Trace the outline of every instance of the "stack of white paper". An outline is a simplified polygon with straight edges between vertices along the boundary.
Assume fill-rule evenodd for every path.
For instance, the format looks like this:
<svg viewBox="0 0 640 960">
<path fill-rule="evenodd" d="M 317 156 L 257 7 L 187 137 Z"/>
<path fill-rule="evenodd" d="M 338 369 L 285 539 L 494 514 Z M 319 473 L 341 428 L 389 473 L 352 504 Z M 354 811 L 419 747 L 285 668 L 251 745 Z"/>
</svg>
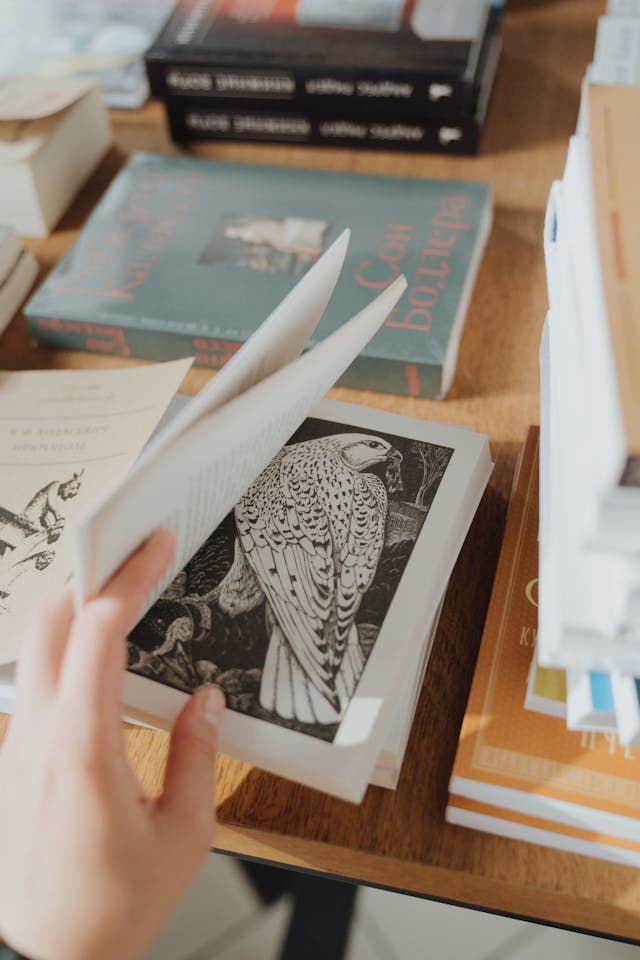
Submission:
<svg viewBox="0 0 640 960">
<path fill-rule="evenodd" d="M 537 657 L 541 666 L 567 669 L 567 725 L 573 729 L 617 730 L 623 743 L 640 742 L 640 709 L 635 676 L 640 676 L 640 435 L 640 300 L 635 289 L 640 275 L 640 205 L 634 177 L 640 140 L 640 18 L 634 4 L 612 2 L 599 23 L 594 60 L 587 71 L 576 135 L 571 138 L 563 178 L 553 184 L 549 198 L 544 231 L 549 307 L 541 349 L 540 585 Z"/>
</svg>

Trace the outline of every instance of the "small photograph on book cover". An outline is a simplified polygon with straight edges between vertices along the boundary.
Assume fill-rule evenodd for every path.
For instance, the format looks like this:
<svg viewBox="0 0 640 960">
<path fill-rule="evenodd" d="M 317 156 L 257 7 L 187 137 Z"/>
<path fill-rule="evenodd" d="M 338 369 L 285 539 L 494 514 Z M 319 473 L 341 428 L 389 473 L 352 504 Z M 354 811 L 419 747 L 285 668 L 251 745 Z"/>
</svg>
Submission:
<svg viewBox="0 0 640 960">
<path fill-rule="evenodd" d="M 260 271 L 287 273 L 296 276 L 303 274 L 318 258 L 325 248 L 331 224 L 325 220 L 290 216 L 278 218 L 270 216 L 224 214 L 218 224 L 199 261 L 212 265 L 220 263 Z"/>
<path fill-rule="evenodd" d="M 360 427 L 311 418 L 304 423 L 129 635 L 128 670 L 189 693 L 205 682 L 222 686 L 232 710 L 332 742 L 358 683 L 454 450 L 449 447 L 382 433 L 363 433 Z"/>
</svg>

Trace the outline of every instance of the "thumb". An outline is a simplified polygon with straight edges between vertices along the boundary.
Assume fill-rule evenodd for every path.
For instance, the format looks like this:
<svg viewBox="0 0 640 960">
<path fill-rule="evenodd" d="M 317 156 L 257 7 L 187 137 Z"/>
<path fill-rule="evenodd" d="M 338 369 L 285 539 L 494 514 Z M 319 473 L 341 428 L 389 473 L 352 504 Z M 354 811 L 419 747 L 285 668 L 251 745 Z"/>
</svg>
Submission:
<svg viewBox="0 0 640 960">
<path fill-rule="evenodd" d="M 198 852 L 205 853 L 212 847 L 215 818 L 213 803 L 218 734 L 225 707 L 224 693 L 218 687 L 205 687 L 193 694 L 176 719 L 171 735 L 163 792 L 158 802 L 158 814 L 169 832 L 176 833 L 181 845 L 188 847 L 194 844 Z"/>
</svg>

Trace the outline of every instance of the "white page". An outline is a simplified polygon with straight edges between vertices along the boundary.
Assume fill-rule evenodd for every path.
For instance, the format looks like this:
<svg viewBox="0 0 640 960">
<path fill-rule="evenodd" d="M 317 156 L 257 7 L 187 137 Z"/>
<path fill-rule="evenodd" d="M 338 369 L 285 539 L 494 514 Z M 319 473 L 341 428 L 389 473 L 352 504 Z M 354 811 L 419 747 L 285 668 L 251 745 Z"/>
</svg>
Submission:
<svg viewBox="0 0 640 960">
<path fill-rule="evenodd" d="M 640 707 L 635 676 L 613 672 L 610 676 L 615 709 L 618 737 L 622 745 L 632 745 L 637 746 L 640 742 Z"/>
<path fill-rule="evenodd" d="M 552 412 L 559 437 L 557 479 L 552 495 L 558 499 L 559 516 L 564 526 L 564 533 L 558 540 L 560 550 L 563 587 L 558 593 L 560 621 L 596 631 L 614 630 L 615 624 L 621 622 L 629 588 L 631 568 L 626 560 L 614 554 L 599 554 L 584 547 L 582 521 L 588 506 L 586 499 L 590 480 L 597 468 L 596 462 L 601 452 L 593 448 L 592 421 L 583 414 L 588 393 L 598 393 L 587 379 L 580 351 L 576 346 L 581 340 L 580 322 L 575 309 L 577 278 L 572 274 L 567 232 L 568 216 L 564 200 L 564 184 L 556 184 L 556 203 L 559 228 L 556 242 L 559 288 L 559 305 L 554 314 L 551 365 L 558 386 Z"/>
<path fill-rule="evenodd" d="M 257 716 L 253 708 L 228 708 L 221 732 L 220 750 L 247 762 L 314 787 L 358 802 L 363 794 L 398 709 L 407 676 L 415 671 L 419 648 L 424 644 L 425 625 L 433 620 L 457 556 L 491 470 L 487 439 L 468 430 L 401 417 L 365 407 L 324 401 L 311 412 L 311 416 L 330 421 L 340 435 L 339 423 L 384 436 L 391 444 L 413 448 L 415 442 L 441 445 L 453 451 L 409 558 L 401 561 L 403 573 L 385 609 L 379 631 L 353 695 L 341 705 L 344 711 L 332 741 L 295 729 L 288 729 L 269 717 L 279 712 L 267 707 Z M 141 633 L 139 651 L 146 650 L 146 660 L 137 661 L 141 669 L 130 668 L 125 675 L 123 694 L 124 714 L 158 726 L 169 727 L 190 693 L 167 676 L 164 681 L 151 665 L 160 633 L 164 639 L 173 612 L 158 633 L 153 625 L 150 644 Z M 178 594 L 189 603 L 211 604 L 212 614 L 218 600 L 212 597 L 209 587 L 183 581 L 185 593 L 169 591 L 171 609 Z M 187 653 L 180 642 L 179 658 L 188 657 L 193 667 L 200 658 L 193 649 Z M 232 642 L 240 653 L 229 653 L 232 661 L 243 656 L 242 635 Z M 189 690 L 207 681 L 192 672 Z M 216 644 L 221 638 L 215 631 L 207 635 L 205 643 Z M 209 647 L 204 660 L 216 660 L 214 648 Z M 129 641 L 134 647 L 137 643 L 134 631 Z M 174 664 L 173 653 L 165 654 Z M 152 614 L 149 624 L 157 623 Z"/>
<path fill-rule="evenodd" d="M 615 629 L 599 608 L 611 597 L 604 596 L 599 578 L 602 574 L 594 564 L 594 555 L 587 549 L 576 547 L 574 502 L 578 480 L 571 481 L 575 452 L 568 445 L 569 427 L 566 423 L 564 387 L 567 374 L 567 362 L 558 352 L 558 324 L 555 315 L 548 314 L 541 345 L 540 388 L 540 522 L 539 545 L 539 600 L 537 646 L 541 666 L 609 671 L 618 668 L 633 672 L 638 664 L 638 637 L 632 631 Z M 575 623 L 567 621 L 569 610 Z"/>
<path fill-rule="evenodd" d="M 552 537 L 556 522 L 556 503 L 552 495 L 552 468 L 557 452 L 554 422 L 551 413 L 552 405 L 555 401 L 550 359 L 551 347 L 551 331 L 555 323 L 555 316 L 550 310 L 546 317 L 542 333 L 539 358 L 540 380 L 539 493 L 539 555 L 538 572 L 539 578 L 538 625 L 536 641 L 536 650 L 539 663 L 544 667 L 561 666 L 556 659 L 560 632 L 556 606 L 557 560 L 557 549 Z"/>
<path fill-rule="evenodd" d="M 626 448 L 612 347 L 606 318 L 607 314 L 597 242 L 589 145 L 587 137 L 573 136 L 570 140 L 563 180 L 563 196 L 568 255 L 570 263 L 576 316 L 580 324 L 576 350 L 580 352 L 584 383 L 588 385 L 583 395 L 582 417 L 589 423 L 593 453 L 591 474 L 588 486 L 584 485 L 585 502 L 582 523 L 582 541 L 587 542 L 595 532 L 602 499 L 616 488 L 626 461 Z"/>
<path fill-rule="evenodd" d="M 405 278 L 401 276 L 364 309 L 309 352 L 199 420 L 168 444 L 158 444 L 139 462 L 123 484 L 86 513 L 76 528 L 74 542 L 75 595 L 80 601 L 96 593 L 123 562 L 155 529 L 170 529 L 177 539 L 174 557 L 165 577 L 148 599 L 146 610 L 185 564 L 306 417 L 312 405 L 326 393 L 380 327 L 407 286 Z"/>
<path fill-rule="evenodd" d="M 350 235 L 347 228 L 302 278 L 230 360 L 187 405 L 184 410 L 172 418 L 171 426 L 154 436 L 140 460 L 140 465 L 156 456 L 201 417 L 212 412 L 300 356 L 321 317 L 332 294 L 343 266 Z"/>
<path fill-rule="evenodd" d="M 555 480 L 551 488 L 558 519 L 552 532 L 561 584 L 558 594 L 558 622 L 564 631 L 567 642 L 586 649 L 589 634 L 593 645 L 601 640 L 604 647 L 624 625 L 628 600 L 634 584 L 635 568 L 631 558 L 585 548 L 582 533 L 582 520 L 589 505 L 585 502 L 590 479 L 594 474 L 600 450 L 593 447 L 592 421 L 583 414 L 588 392 L 595 392 L 585 378 L 580 348 L 581 332 L 576 309 L 575 278 L 572 274 L 567 245 L 567 213 L 564 200 L 564 184 L 556 182 L 551 189 L 545 224 L 545 252 L 550 299 L 553 318 L 551 369 L 556 371 L 553 379 L 557 386 L 552 412 L 554 429 L 558 431 L 559 441 L 557 447 L 559 463 L 554 463 L 552 471 Z"/>
<path fill-rule="evenodd" d="M 422 690 L 432 649 L 436 634 L 445 597 L 443 594 L 438 607 L 434 619 L 429 623 L 423 645 L 419 652 L 419 659 L 407 674 L 399 699 L 401 705 L 387 733 L 376 764 L 376 770 L 390 769 L 397 779 L 403 762 L 416 711 Z"/>
<path fill-rule="evenodd" d="M 632 16 L 601 16 L 598 21 L 593 63 L 590 78 L 590 82 L 602 84 L 638 84 L 640 80 L 640 18 Z"/>
<path fill-rule="evenodd" d="M 70 547 L 73 523 L 91 503 L 122 480 L 151 434 L 191 364 L 191 358 L 164 363 L 114 369 L 89 370 L 0 372 L 0 663 L 16 660 L 26 619 L 36 602 L 60 593 L 71 572 Z"/>
<path fill-rule="evenodd" d="M 633 17 L 640 17 L 640 0 L 608 0 L 606 10 L 606 14 L 610 16 Z"/>
<path fill-rule="evenodd" d="M 443 596 L 434 619 L 428 626 L 424 642 L 419 651 L 419 662 L 412 671 L 408 672 L 398 702 L 397 713 L 387 733 L 377 761 L 375 770 L 371 780 L 371 784 L 395 789 L 411 729 L 424 679 L 444 600 Z M 175 418 L 190 400 L 184 395 L 176 394 L 168 408 L 156 432 L 162 430 L 171 420 Z M 125 717 L 129 722 L 158 728 L 155 724 L 144 723 L 132 717 Z M 0 666 L 0 708 L 2 703 L 2 670 Z M 13 706 L 4 709 L 8 712 L 12 712 Z M 469 429 L 461 425 L 460 429 Z"/>
<path fill-rule="evenodd" d="M 78 77 L 55 77 L 5 76 L 0 79 L 0 121 L 14 120 L 25 121 L 44 118 L 65 109 L 82 97 L 96 85 L 95 81 Z"/>
</svg>

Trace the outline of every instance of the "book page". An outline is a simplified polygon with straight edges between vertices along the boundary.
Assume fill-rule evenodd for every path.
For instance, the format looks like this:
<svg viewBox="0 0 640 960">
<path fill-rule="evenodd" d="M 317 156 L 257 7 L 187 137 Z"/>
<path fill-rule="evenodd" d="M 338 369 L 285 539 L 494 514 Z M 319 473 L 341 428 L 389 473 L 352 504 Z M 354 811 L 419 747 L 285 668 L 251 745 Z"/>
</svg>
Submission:
<svg viewBox="0 0 640 960">
<path fill-rule="evenodd" d="M 468 430 L 399 416 L 364 406 L 321 401 L 272 460 L 128 636 L 128 669 L 122 690 L 125 715 L 168 728 L 188 695 L 202 683 L 217 683 L 225 692 L 228 708 L 220 734 L 222 751 L 295 780 L 358 802 L 399 714 L 408 717 L 401 726 L 402 736 L 416 700 L 411 684 L 429 653 L 428 625 L 434 622 L 450 573 L 491 470 L 487 439 Z"/>
<path fill-rule="evenodd" d="M 21 121 L 42 119 L 69 107 L 95 86 L 95 81 L 76 77 L 58 77 L 2 76 L 0 80 L 0 121 L 13 120 Z"/>
<path fill-rule="evenodd" d="M 640 202 L 637 184 L 637 159 L 640 148 L 640 89 L 635 86 L 604 86 L 592 85 L 589 89 L 589 120 L 590 154 L 598 248 L 606 303 L 606 316 L 614 356 L 629 459 L 640 459 L 640 382 L 638 376 L 640 356 Z"/>
<path fill-rule="evenodd" d="M 325 309 L 334 289 L 342 268 L 351 232 L 346 229 L 302 278 L 222 369 L 172 421 L 171 426 L 156 437 L 149 445 L 141 462 L 156 456 L 201 417 L 210 413 L 298 357 L 307 343 Z"/>
<path fill-rule="evenodd" d="M 95 594 L 130 553 L 157 528 L 171 529 L 176 538 L 175 556 L 163 580 L 148 598 L 147 608 L 177 574 L 305 418 L 312 405 L 325 394 L 379 328 L 407 286 L 405 278 L 401 276 L 372 303 L 310 351 L 197 422 L 174 439 L 170 445 L 157 447 L 155 455 L 146 457 L 120 487 L 85 514 L 74 538 L 74 560 L 76 597 L 79 602 Z"/>
<path fill-rule="evenodd" d="M 191 364 L 191 359 L 123 369 L 0 373 L 0 664 L 16 660 L 25 618 L 38 602 L 61 591 L 70 574 L 69 533 L 74 520 L 95 498 L 123 477 L 148 439 Z"/>
</svg>

